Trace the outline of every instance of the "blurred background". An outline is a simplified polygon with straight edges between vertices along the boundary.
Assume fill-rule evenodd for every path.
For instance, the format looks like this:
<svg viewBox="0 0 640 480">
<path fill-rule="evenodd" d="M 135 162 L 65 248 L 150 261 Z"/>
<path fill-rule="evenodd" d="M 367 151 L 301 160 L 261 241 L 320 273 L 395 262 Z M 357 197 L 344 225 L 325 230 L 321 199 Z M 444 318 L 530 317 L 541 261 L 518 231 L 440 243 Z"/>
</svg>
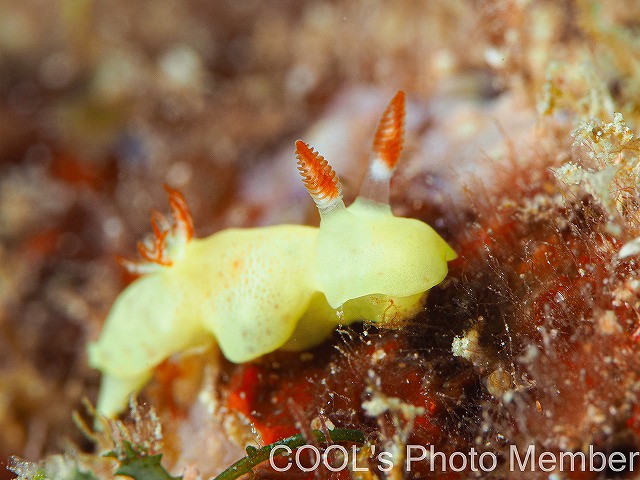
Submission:
<svg viewBox="0 0 640 480">
<path fill-rule="evenodd" d="M 192 209 L 199 237 L 228 226 L 247 226 L 288 221 L 315 222 L 308 198 L 297 182 L 293 159 L 293 140 L 306 138 L 343 172 L 347 195 L 353 196 L 363 169 L 376 119 L 395 91 L 403 88 L 414 106 L 408 120 L 409 146 L 452 163 L 481 156 L 491 145 L 450 155 L 461 134 L 475 138 L 489 124 L 494 139 L 500 137 L 493 118 L 500 117 L 504 125 L 533 125 L 551 60 L 598 64 L 610 90 L 632 121 L 639 86 L 633 79 L 637 50 L 640 4 L 634 1 L 420 0 L 403 1 L 185 0 L 0 0 L 0 467 L 11 453 L 33 461 L 74 444 L 89 448 L 70 418 L 83 396 L 95 400 L 99 376 L 87 366 L 85 344 L 96 337 L 112 301 L 130 278 L 115 264 L 114 254 L 134 257 L 134 245 L 148 230 L 150 209 L 166 210 L 162 183 L 182 189 Z M 471 121 L 471 134 L 445 120 L 470 109 L 477 112 L 489 111 L 481 127 Z M 609 33 L 614 26 L 621 28 L 621 35 Z M 1 467 L 0 478 L 13 477 Z M 496 102 L 508 98 L 508 108 Z"/>
</svg>

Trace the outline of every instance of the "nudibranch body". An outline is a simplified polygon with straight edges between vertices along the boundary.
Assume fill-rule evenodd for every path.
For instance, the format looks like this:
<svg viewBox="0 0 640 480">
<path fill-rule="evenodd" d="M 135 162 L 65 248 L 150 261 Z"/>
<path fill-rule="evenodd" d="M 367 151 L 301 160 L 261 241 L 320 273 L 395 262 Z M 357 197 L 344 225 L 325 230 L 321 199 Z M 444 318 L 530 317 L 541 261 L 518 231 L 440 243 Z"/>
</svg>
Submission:
<svg viewBox="0 0 640 480">
<path fill-rule="evenodd" d="M 430 226 L 418 220 L 393 216 L 388 201 L 390 179 L 402 148 L 404 115 L 404 93 L 398 92 L 383 115 L 375 137 L 372 160 L 359 197 L 348 207 L 344 206 L 339 180 L 326 160 L 302 141 L 295 142 L 298 166 L 304 182 L 321 215 L 320 227 L 285 225 L 260 228 L 224 230 L 204 239 L 191 239 L 193 230 L 186 202 L 180 193 L 167 187 L 173 218 L 171 224 L 157 213 L 152 220 L 155 238 L 138 246 L 145 263 L 124 262 L 129 269 L 143 274 L 122 292 L 112 307 L 99 340 L 89 346 L 90 365 L 102 371 L 103 377 L 97 408 L 103 415 L 112 416 L 123 410 L 130 394 L 139 390 L 148 381 L 157 365 L 172 355 L 202 344 L 218 343 L 225 357 L 234 362 L 246 362 L 277 349 L 304 350 L 320 343 L 338 326 L 362 320 L 384 325 L 396 323 L 413 315 L 422 307 L 426 291 L 443 280 L 447 273 L 447 263 L 457 255 Z"/>
</svg>

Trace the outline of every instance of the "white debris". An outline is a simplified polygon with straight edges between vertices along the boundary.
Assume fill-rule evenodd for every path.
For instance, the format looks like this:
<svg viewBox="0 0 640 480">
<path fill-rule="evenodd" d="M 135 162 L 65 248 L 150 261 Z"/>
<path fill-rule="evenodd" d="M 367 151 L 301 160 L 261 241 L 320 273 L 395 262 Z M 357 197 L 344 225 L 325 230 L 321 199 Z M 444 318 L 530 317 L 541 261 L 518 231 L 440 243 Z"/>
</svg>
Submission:
<svg viewBox="0 0 640 480">
<path fill-rule="evenodd" d="M 606 310 L 603 315 L 600 316 L 597 321 L 598 328 L 601 334 L 605 335 L 609 335 L 623 332 L 622 328 L 618 321 L 616 314 L 613 310 Z"/>
<path fill-rule="evenodd" d="M 375 392 L 370 400 L 364 401 L 362 404 L 362 408 L 368 416 L 377 417 L 388 411 L 396 413 L 401 413 L 405 418 L 410 419 L 414 418 L 425 413 L 425 408 L 409 404 L 396 397 L 388 397 L 380 392 Z"/>
<path fill-rule="evenodd" d="M 454 356 L 464 358 L 475 363 L 478 359 L 480 349 L 478 345 L 479 334 L 476 329 L 471 329 L 463 336 L 459 337 L 455 337 L 452 343 L 452 352 Z"/>
<path fill-rule="evenodd" d="M 625 258 L 636 255 L 640 252 L 640 237 L 635 239 L 628 242 L 621 247 L 618 253 L 618 258 L 622 259 Z"/>
</svg>

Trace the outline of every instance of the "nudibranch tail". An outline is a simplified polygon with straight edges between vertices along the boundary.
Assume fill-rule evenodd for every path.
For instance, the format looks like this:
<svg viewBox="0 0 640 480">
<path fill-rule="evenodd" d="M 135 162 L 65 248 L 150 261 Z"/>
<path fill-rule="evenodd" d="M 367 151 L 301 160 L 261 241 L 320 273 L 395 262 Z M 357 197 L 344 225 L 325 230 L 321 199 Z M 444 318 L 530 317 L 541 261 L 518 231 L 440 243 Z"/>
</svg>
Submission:
<svg viewBox="0 0 640 480">
<path fill-rule="evenodd" d="M 134 261 L 118 258 L 119 263 L 131 273 L 140 274 L 151 273 L 165 267 L 169 267 L 173 265 L 175 259 L 180 256 L 184 248 L 193 236 L 193 227 L 192 218 L 186 201 L 182 193 L 166 185 L 164 187 L 168 195 L 168 199 L 171 210 L 172 222 L 158 211 L 153 211 L 151 217 L 152 233 L 142 241 L 138 242 L 137 247 L 141 260 Z"/>
<path fill-rule="evenodd" d="M 344 204 L 342 200 L 342 194 L 341 185 L 338 177 L 333 169 L 323 157 L 302 141 L 298 140 L 296 143 L 296 155 L 298 159 L 298 169 L 303 179 L 305 186 L 316 204 L 321 215 L 326 212 L 339 208 L 344 208 Z"/>
<path fill-rule="evenodd" d="M 379 122 L 373 142 L 371 159 L 366 177 L 361 187 L 360 196 L 380 203 L 387 204 L 389 199 L 389 184 L 399 158 L 404 142 L 405 100 L 405 95 L 403 91 L 398 91 L 388 105 Z"/>
</svg>

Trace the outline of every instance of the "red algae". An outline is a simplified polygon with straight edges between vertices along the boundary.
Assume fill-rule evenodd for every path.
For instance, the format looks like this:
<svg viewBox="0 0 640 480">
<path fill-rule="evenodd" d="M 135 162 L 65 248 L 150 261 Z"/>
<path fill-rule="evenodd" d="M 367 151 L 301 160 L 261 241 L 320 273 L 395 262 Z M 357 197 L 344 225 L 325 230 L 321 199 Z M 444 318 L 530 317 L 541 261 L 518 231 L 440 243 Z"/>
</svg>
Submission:
<svg viewBox="0 0 640 480">
<path fill-rule="evenodd" d="M 634 451 L 640 447 L 636 425 L 640 359 L 635 335 L 639 322 L 631 300 L 638 301 L 627 282 L 639 274 L 634 262 L 617 262 L 616 255 L 622 241 L 607 232 L 608 215 L 588 197 L 549 195 L 547 187 L 555 182 L 549 167 L 554 164 L 539 162 L 502 174 L 512 180 L 490 196 L 481 195 L 471 200 L 475 220 L 446 230 L 462 233 L 452 240 L 461 254 L 444 285 L 431 291 L 426 312 L 400 331 L 344 331 L 338 339 L 312 352 L 307 362 L 288 354 L 273 354 L 256 364 L 230 368 L 227 407 L 252 425 L 267 443 L 300 427 L 286 400 L 302 405 L 309 421 L 321 415 L 340 427 L 357 428 L 369 433 L 380 448 L 397 433 L 389 413 L 373 419 L 362 408 L 374 389 L 378 395 L 401 398 L 404 403 L 422 409 L 403 442 L 409 445 L 433 445 L 440 451 L 454 452 L 472 447 L 508 459 L 510 444 L 523 451 L 535 440 L 551 451 L 580 451 L 587 444 L 604 453 Z M 473 329 L 480 336 L 468 361 L 451 357 L 451 342 Z M 495 473 L 509 476 L 508 464 L 502 462 Z M 422 466 L 417 471 L 421 475 L 433 474 Z M 552 192 L 565 190 L 560 183 Z"/>
</svg>

